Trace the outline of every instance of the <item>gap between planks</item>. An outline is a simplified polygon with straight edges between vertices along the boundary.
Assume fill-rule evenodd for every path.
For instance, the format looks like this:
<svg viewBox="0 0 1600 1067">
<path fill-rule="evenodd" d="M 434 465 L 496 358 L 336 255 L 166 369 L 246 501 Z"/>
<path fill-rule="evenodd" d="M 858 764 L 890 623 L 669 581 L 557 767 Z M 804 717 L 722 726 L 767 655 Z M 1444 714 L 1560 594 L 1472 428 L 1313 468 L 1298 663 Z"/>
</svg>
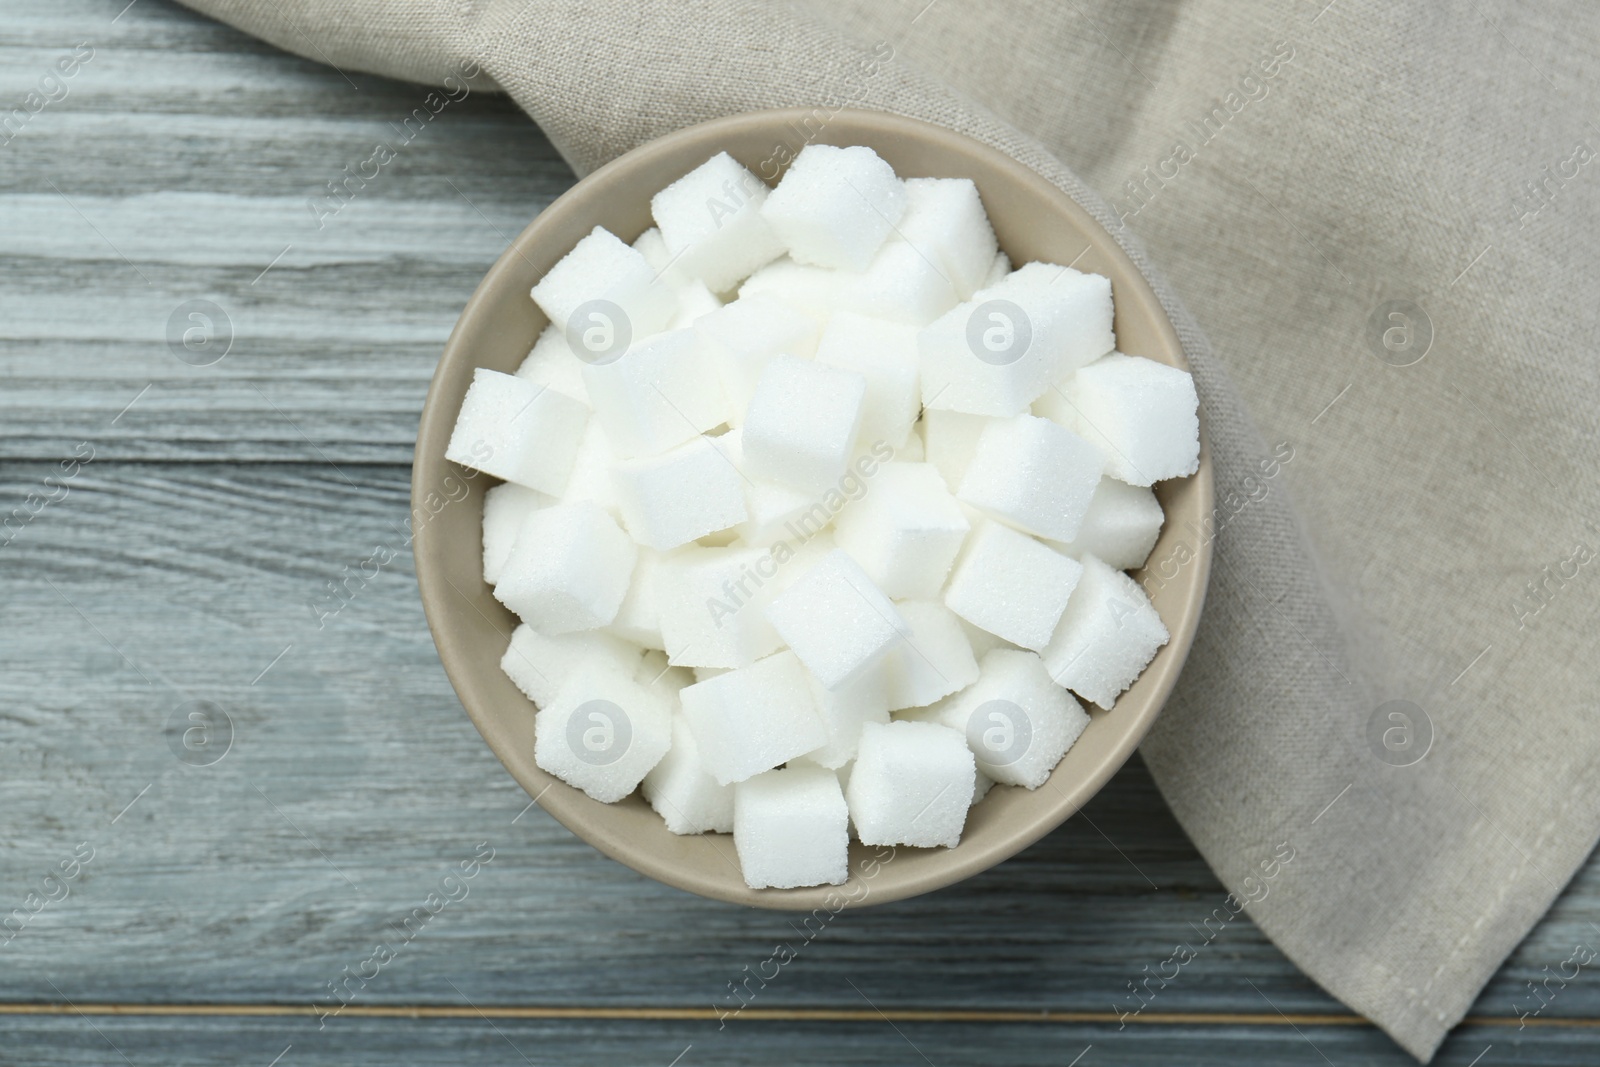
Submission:
<svg viewBox="0 0 1600 1067">
<path fill-rule="evenodd" d="M 895 1022 L 1011 1024 L 1015 1023 L 1100 1024 L 1130 1022 L 1145 1026 L 1179 1025 L 1256 1026 L 1372 1026 L 1369 1020 L 1353 1014 L 1309 1013 L 1225 1013 L 1151 1012 L 1122 1016 L 1115 1012 L 1037 1010 L 917 1009 L 856 1010 L 852 1009 L 745 1009 L 737 1014 L 739 1018 L 772 1022 Z M 715 1009 L 659 1007 L 615 1007 L 396 1005 L 346 1005 L 340 1015 L 374 1018 L 690 1021 L 716 1021 L 721 1017 Z M 249 1017 L 313 1016 L 319 1014 L 317 1007 L 288 1004 L 220 1004 L 52 1003 L 0 1002 L 0 1015 L 18 1015 Z M 1544 1028 L 1600 1028 L 1600 1019 L 1580 1018 L 1520 1019 L 1495 1016 L 1468 1016 L 1458 1025 L 1500 1027 L 1516 1024 Z"/>
</svg>

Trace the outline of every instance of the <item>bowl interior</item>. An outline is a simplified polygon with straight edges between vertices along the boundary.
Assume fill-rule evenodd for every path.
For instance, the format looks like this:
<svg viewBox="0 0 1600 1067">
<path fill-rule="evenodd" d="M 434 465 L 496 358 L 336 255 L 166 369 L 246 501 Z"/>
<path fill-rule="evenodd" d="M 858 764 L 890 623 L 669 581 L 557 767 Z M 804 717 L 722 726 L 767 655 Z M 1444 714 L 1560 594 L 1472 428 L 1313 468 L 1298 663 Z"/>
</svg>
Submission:
<svg viewBox="0 0 1600 1067">
<path fill-rule="evenodd" d="M 819 128 L 815 112 L 797 109 L 744 114 L 679 131 L 630 152 L 583 180 L 537 217 L 496 262 L 472 297 L 451 336 L 426 398 L 414 460 L 413 495 L 414 553 L 422 601 L 446 671 L 475 726 L 519 783 L 564 825 L 611 857 L 665 883 L 728 902 L 802 910 L 899 899 L 955 882 L 1011 856 L 1075 813 L 1127 759 L 1151 725 L 1172 687 L 1193 639 L 1209 571 L 1210 543 L 1198 535 L 1212 506 L 1211 469 L 1203 438 L 1200 473 L 1156 487 L 1168 519 L 1145 572 L 1139 572 L 1172 638 L 1110 712 L 1091 708 L 1092 722 L 1043 787 L 1033 791 L 997 785 L 973 810 L 957 849 L 878 849 L 852 844 L 850 881 L 843 887 L 753 891 L 743 884 L 730 835 L 675 836 L 637 794 L 614 806 L 596 802 L 534 766 L 534 708 L 497 665 L 518 620 L 494 598 L 481 576 L 481 502 L 493 479 L 455 466 L 443 458 L 456 413 L 477 366 L 513 372 L 548 321 L 527 295 L 531 285 L 598 223 L 629 242 L 651 225 L 651 194 L 722 150 L 771 183 L 805 143 L 872 146 L 903 177 L 967 177 L 977 184 L 1002 246 L 1014 263 L 1049 260 L 1111 277 L 1116 305 L 1115 327 L 1120 350 L 1186 368 L 1178 338 L 1146 282 L 1110 236 L 1067 195 L 1014 160 L 952 131 L 880 112 L 841 111 Z"/>
</svg>

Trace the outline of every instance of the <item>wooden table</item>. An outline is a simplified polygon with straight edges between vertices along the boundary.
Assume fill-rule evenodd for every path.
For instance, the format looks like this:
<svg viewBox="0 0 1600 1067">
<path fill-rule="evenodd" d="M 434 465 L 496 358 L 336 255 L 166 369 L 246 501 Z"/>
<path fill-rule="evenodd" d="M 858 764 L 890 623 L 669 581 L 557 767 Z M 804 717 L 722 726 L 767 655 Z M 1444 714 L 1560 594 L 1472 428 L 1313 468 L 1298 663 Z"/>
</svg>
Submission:
<svg viewBox="0 0 1600 1067">
<path fill-rule="evenodd" d="M 464 716 L 440 668 L 420 610 L 408 553 L 353 583 L 350 603 L 319 627 L 316 605 L 380 545 L 401 548 L 416 418 L 439 351 L 465 299 L 507 240 L 574 179 L 539 131 L 508 101 L 475 94 L 429 121 L 331 217 L 307 206 L 385 143 L 396 144 L 423 90 L 297 59 L 159 0 L 11 0 L 0 11 L 0 97 L 8 107 L 39 86 L 55 98 L 11 125 L 0 153 L 0 446 L 4 451 L 0 584 L 8 614 L 0 655 L 0 892 L 0 1063 L 42 1063 L 677 1063 L 1358 1064 L 1410 1062 L 1387 1038 L 1317 989 L 1243 917 L 1232 922 L 1133 1019 L 1131 986 L 1196 934 L 1226 893 L 1178 827 L 1137 759 L 1077 818 L 1001 868 L 925 898 L 845 914 L 808 940 L 786 914 L 732 908 L 664 888 L 599 855 L 542 814 L 497 764 Z M 1590 1064 L 1600 1061 L 1600 979 L 1585 970 L 1521 1030 L 1515 1013 L 1539 1005 L 1527 985 L 1597 938 L 1600 879 L 1591 865 L 1496 979 L 1438 1059 L 1445 1064 Z M 781 941 L 801 951 L 731 1022 L 731 989 Z M 462 859 L 493 856 L 427 923 L 403 923 Z M 76 55 L 75 74 L 50 82 L 58 58 Z M 356 972 L 339 1015 L 331 985 Z"/>
</svg>

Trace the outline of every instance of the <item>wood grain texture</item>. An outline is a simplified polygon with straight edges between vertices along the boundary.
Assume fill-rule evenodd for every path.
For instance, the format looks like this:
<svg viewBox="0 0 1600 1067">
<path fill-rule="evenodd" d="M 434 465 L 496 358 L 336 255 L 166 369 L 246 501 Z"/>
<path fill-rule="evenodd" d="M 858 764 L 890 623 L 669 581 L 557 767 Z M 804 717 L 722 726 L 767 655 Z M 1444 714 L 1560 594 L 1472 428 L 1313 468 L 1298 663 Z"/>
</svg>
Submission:
<svg viewBox="0 0 1600 1067">
<path fill-rule="evenodd" d="M 343 211 L 318 231 L 304 201 L 416 106 L 418 87 L 340 73 L 282 54 L 161 0 L 78 1 L 11 0 L 0 28 L 0 100 L 18 97 L 77 40 L 96 47 L 65 99 L 38 113 L 0 152 L 0 589 L 9 612 L 0 652 L 0 915 L 26 915 L 0 936 L 0 1003 L 331 1006 L 329 987 L 387 943 L 396 955 L 353 996 L 352 1005 L 695 1009 L 736 1006 L 730 990 L 785 940 L 802 950 L 750 1003 L 761 1010 L 1118 1012 L 1137 1006 L 1129 989 L 1186 943 L 1199 951 L 1151 1000 L 1147 1016 L 1200 1013 L 1215 1022 L 928 1023 L 740 1019 L 721 1032 L 714 1021 L 338 1017 L 322 1032 L 308 1017 L 124 1017 L 0 1014 L 0 1063 L 188 1062 L 269 1062 L 291 1043 L 293 1062 L 642 1062 L 743 1062 L 799 1049 L 812 1062 L 920 1062 L 912 1042 L 936 1064 L 1007 1061 L 1101 1063 L 1409 1063 L 1370 1026 L 1272 1023 L 1277 1012 L 1348 1016 L 1240 916 L 1200 943 L 1225 894 L 1169 813 L 1136 759 L 1082 814 L 1010 862 L 933 896 L 843 914 L 809 939 L 784 915 L 727 908 L 662 887 L 595 853 L 529 804 L 472 730 L 441 671 L 420 610 L 404 534 L 411 442 L 427 380 L 459 308 L 507 238 L 572 181 L 560 158 L 514 107 L 479 93 L 444 111 Z M 1589 971 L 1548 993 L 1537 1025 L 1473 1024 L 1451 1038 L 1439 1063 L 1490 1063 L 1593 1063 L 1600 985 Z M 1540 1004 L 1526 984 L 1558 971 L 1576 945 L 1600 945 L 1600 872 L 1591 864 L 1484 993 L 1473 1014 L 1503 1020 Z M 224 306 L 235 345 L 216 366 L 190 367 L 168 349 L 165 323 L 177 304 L 201 296 Z M 185 764 L 176 741 L 201 706 L 225 712 L 232 743 L 211 766 Z M 482 842 L 494 855 L 420 930 L 404 922 Z M 381 545 L 400 551 L 393 564 L 329 597 Z M 67 882 L 58 874 L 83 845 L 94 853 Z M 1294 892 L 1292 866 L 1272 891 Z"/>
</svg>

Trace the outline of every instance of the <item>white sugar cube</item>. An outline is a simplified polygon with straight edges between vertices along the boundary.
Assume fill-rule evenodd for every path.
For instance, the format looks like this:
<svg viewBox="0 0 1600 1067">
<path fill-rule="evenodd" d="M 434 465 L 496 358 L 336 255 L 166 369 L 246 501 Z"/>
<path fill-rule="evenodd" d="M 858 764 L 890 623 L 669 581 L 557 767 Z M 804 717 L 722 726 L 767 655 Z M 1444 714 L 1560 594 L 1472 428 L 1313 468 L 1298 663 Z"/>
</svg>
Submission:
<svg viewBox="0 0 1600 1067">
<path fill-rule="evenodd" d="M 1115 353 L 1082 368 L 1062 383 L 1046 414 L 1097 446 L 1105 454 L 1107 474 L 1135 486 L 1149 486 L 1155 482 L 1196 473 L 1199 463 L 1197 396 L 1190 373 L 1152 360 Z"/>
<path fill-rule="evenodd" d="M 973 683 L 979 676 L 979 668 L 959 619 L 941 603 L 925 600 L 900 601 L 896 606 L 912 630 L 908 640 L 890 651 L 878 669 L 887 679 L 888 707 L 893 710 L 928 705 Z"/>
<path fill-rule="evenodd" d="M 816 749 L 828 741 L 828 732 L 812 695 L 811 681 L 794 652 L 785 651 L 685 688 L 680 693 L 684 714 L 694 735 L 705 768 L 723 785 L 739 782 Z"/>
<path fill-rule="evenodd" d="M 767 548 L 692 548 L 681 549 L 662 561 L 656 581 L 659 622 L 666 651 L 674 664 L 695 667 L 743 667 L 779 649 L 784 644 L 761 610 L 770 585 L 789 556 Z"/>
<path fill-rule="evenodd" d="M 665 696 L 676 705 L 679 692 L 696 681 L 690 668 L 671 665 L 663 650 L 651 649 L 644 651 L 632 678 L 635 682 L 656 693 Z"/>
<path fill-rule="evenodd" d="M 980 288 L 987 288 L 996 285 L 1012 272 L 1012 264 L 1005 252 L 999 251 L 996 255 Z"/>
<path fill-rule="evenodd" d="M 696 322 L 695 330 L 698 341 L 715 365 L 728 400 L 730 421 L 736 425 L 742 423 L 759 379 L 772 357 L 780 353 L 808 359 L 817 347 L 817 328 L 813 319 L 773 296 L 757 294 L 738 299 Z"/>
<path fill-rule="evenodd" d="M 673 717 L 670 750 L 642 781 L 641 794 L 661 816 L 670 832 L 681 835 L 711 832 L 728 833 L 734 829 L 734 792 L 732 787 L 719 784 L 706 769 L 686 719 L 680 714 Z"/>
<path fill-rule="evenodd" d="M 1104 469 L 1104 458 L 1093 445 L 1050 420 L 1021 414 L 1011 419 L 997 420 L 985 427 L 957 494 L 961 500 L 1025 532 L 1060 541 L 1069 541 L 1077 534 Z"/>
<path fill-rule="evenodd" d="M 745 468 L 742 445 L 742 430 L 735 429 L 711 440 L 739 473 L 743 488 L 747 519 L 735 529 L 743 545 L 769 546 L 780 540 L 796 536 L 789 525 L 818 504 L 815 497 L 783 485 L 762 481 L 751 476 Z"/>
<path fill-rule="evenodd" d="M 1076 537 L 1070 542 L 1051 542 L 1053 548 L 1075 558 L 1087 553 L 1117 569 L 1126 570 L 1141 567 L 1156 543 L 1164 520 L 1164 512 L 1153 491 L 1147 487 L 1132 486 L 1108 476 L 1102 479 L 1095 491 Z"/>
<path fill-rule="evenodd" d="M 514 483 L 507 482 L 489 489 L 484 496 L 482 526 L 484 581 L 492 586 L 497 581 L 502 567 L 509 557 L 524 518 L 530 513 L 555 502 L 550 496 Z"/>
<path fill-rule="evenodd" d="M 1043 659 L 1054 681 L 1103 708 L 1111 708 L 1119 694 L 1129 687 L 1169 638 L 1168 631 L 1142 588 L 1132 578 L 1087 554 L 1081 560 L 1084 570 Z"/>
<path fill-rule="evenodd" d="M 784 257 L 755 272 L 739 289 L 738 296 L 743 299 L 759 294 L 769 295 L 808 315 L 819 329 L 825 326 L 833 312 L 835 300 L 843 275 L 833 270 L 799 263 Z"/>
<path fill-rule="evenodd" d="M 805 762 L 783 769 L 771 771 L 739 783 L 735 788 L 734 843 L 746 883 L 753 888 L 796 888 L 804 886 L 845 883 L 848 875 L 849 812 L 835 773 Z"/>
<path fill-rule="evenodd" d="M 855 757 L 862 727 L 869 722 L 887 723 L 890 719 L 888 698 L 887 675 L 879 669 L 873 669 L 835 690 L 827 690 L 811 675 L 812 695 L 827 731 L 828 742 L 806 754 L 806 758 L 828 769 L 840 769 Z"/>
<path fill-rule="evenodd" d="M 581 670 L 593 669 L 610 672 L 619 678 L 631 678 L 640 658 L 639 649 L 605 632 L 588 631 L 546 636 L 526 624 L 518 624 L 501 661 L 501 668 L 525 695 L 537 705 L 542 707 L 552 702 L 570 676 Z"/>
<path fill-rule="evenodd" d="M 953 287 L 957 299 L 965 300 L 986 284 L 999 254 L 997 241 L 975 185 L 970 179 L 912 178 L 905 180 L 908 206 L 898 230 L 903 239 L 936 262 Z"/>
<path fill-rule="evenodd" d="M 626 338 L 644 338 L 664 328 L 674 313 L 676 303 L 670 283 L 660 278 L 643 255 L 598 225 L 532 287 L 531 296 L 552 323 L 570 338 L 596 328 L 605 335 L 603 341 L 586 344 L 580 355 L 603 358 L 615 349 L 626 346 Z"/>
<path fill-rule="evenodd" d="M 998 649 L 983 657 L 979 681 L 940 704 L 940 722 L 962 733 L 975 756 L 979 772 L 999 782 L 1034 789 L 1043 784 L 1059 761 L 1088 725 L 1091 719 L 1073 697 L 1052 680 L 1040 658 L 1032 652 Z"/>
<path fill-rule="evenodd" d="M 864 272 L 843 277 L 836 300 L 840 308 L 894 321 L 918 328 L 925 326 L 952 308 L 959 299 L 947 271 L 927 251 L 904 240 L 892 237 L 878 252 Z"/>
<path fill-rule="evenodd" d="M 815 359 L 817 363 L 859 373 L 867 383 L 859 434 L 861 441 L 869 444 L 881 440 L 898 449 L 904 445 L 918 416 L 921 405 L 915 330 L 904 324 L 841 310 L 829 321 L 816 346 Z"/>
<path fill-rule="evenodd" d="M 649 227 L 632 244 L 633 248 L 640 253 L 659 278 L 669 284 L 680 297 L 684 290 L 698 281 L 693 275 L 683 269 L 679 261 L 668 251 L 666 243 L 658 227 Z"/>
<path fill-rule="evenodd" d="M 528 514 L 494 589 L 494 596 L 535 629 L 551 634 L 598 628 L 612 621 L 626 593 L 638 550 L 610 516 L 591 503 L 568 504 L 562 503 Z"/>
<path fill-rule="evenodd" d="M 763 612 L 776 631 L 826 689 L 836 689 L 858 676 L 906 639 L 911 630 L 890 599 L 879 590 L 854 559 L 836 548 L 810 567 L 766 605 Z"/>
<path fill-rule="evenodd" d="M 678 303 L 676 312 L 667 327 L 668 331 L 691 328 L 702 318 L 719 310 L 724 306 L 721 300 L 702 282 L 696 280 L 676 291 Z"/>
<path fill-rule="evenodd" d="M 572 352 L 561 329 L 552 324 L 542 331 L 529 353 L 517 369 L 515 376 L 550 388 L 588 404 L 587 391 L 582 379 L 581 370 L 583 363 Z"/>
<path fill-rule="evenodd" d="M 801 150 L 762 208 L 762 213 L 796 262 L 863 272 L 907 209 L 907 193 L 890 166 L 871 149 L 861 146 L 842 148 L 812 143 Z"/>
<path fill-rule="evenodd" d="M 678 330 L 649 337 L 612 362 L 584 365 L 583 375 L 595 415 L 608 434 L 613 452 L 620 456 L 653 455 L 683 443 L 727 421 L 729 409 L 713 364 L 698 346 L 694 330 Z"/>
<path fill-rule="evenodd" d="M 928 464 L 894 462 L 883 464 L 870 480 L 864 496 L 843 510 L 835 520 L 836 542 L 854 558 L 876 585 L 891 599 L 936 598 L 971 526 L 935 468 Z"/>
<path fill-rule="evenodd" d="M 923 413 L 922 422 L 926 461 L 937 467 L 952 493 L 958 489 L 975 452 L 984 428 L 992 421 L 990 417 L 930 408 Z"/>
<path fill-rule="evenodd" d="M 1082 572 L 1082 565 L 1029 536 L 989 520 L 974 531 L 953 571 L 943 602 L 965 620 L 1015 644 L 1038 652 L 1047 646 Z"/>
<path fill-rule="evenodd" d="M 760 377 L 743 423 L 742 443 L 746 472 L 754 478 L 778 482 L 806 492 L 821 493 L 834 486 L 845 471 L 858 432 L 867 384 L 863 375 L 782 354 L 771 357 Z"/>
<path fill-rule="evenodd" d="M 983 799 L 996 782 L 980 770 L 975 775 L 976 780 L 972 803 L 973 807 Z"/>
<path fill-rule="evenodd" d="M 643 546 L 639 551 L 627 591 L 612 621 L 603 628 L 607 632 L 646 649 L 664 650 L 665 646 L 661 630 L 659 598 L 659 575 L 664 555 Z"/>
<path fill-rule="evenodd" d="M 748 519 L 742 475 L 706 436 L 697 436 L 686 443 L 661 454 L 615 462 L 612 469 L 616 494 L 627 531 L 637 542 L 660 551 L 670 550 L 710 533 L 731 527 Z"/>
<path fill-rule="evenodd" d="M 920 421 L 913 426 L 912 432 L 908 434 L 905 443 L 896 450 L 895 458 L 904 462 L 913 463 L 926 462 L 926 451 L 922 431 L 922 425 Z"/>
<path fill-rule="evenodd" d="M 976 783 L 976 764 L 963 736 L 953 729 L 929 722 L 898 721 L 883 725 L 871 723 L 864 726 L 855 763 L 852 768 L 847 796 L 850 817 L 863 844 L 929 847 L 958 845 Z"/>
<path fill-rule="evenodd" d="M 477 368 L 460 410 L 445 454 L 448 460 L 550 495 L 559 495 L 565 487 L 589 413 L 583 402 L 533 382 L 484 368 Z"/>
<path fill-rule="evenodd" d="M 597 419 L 591 418 L 585 427 L 561 501 L 567 503 L 592 502 L 618 519 L 621 514 L 612 473 L 612 466 L 615 459 L 606 430 Z"/>
<path fill-rule="evenodd" d="M 1046 263 L 1031 263 L 941 316 L 919 334 L 923 402 L 928 407 L 1005 417 L 1022 413 L 1055 382 L 1113 349 L 1112 300 L 1109 279 Z"/>
<path fill-rule="evenodd" d="M 962 624 L 975 658 L 980 662 L 987 653 L 997 648 L 1014 648 L 1015 646 L 989 631 L 974 625 L 962 618 Z"/>
<path fill-rule="evenodd" d="M 761 210 L 770 193 L 765 183 L 723 151 L 657 193 L 651 201 L 651 212 L 660 229 L 668 253 L 676 257 L 682 269 L 702 280 L 714 291 L 725 291 L 784 252 L 784 247 L 765 220 Z"/>
<path fill-rule="evenodd" d="M 556 698 L 538 712 L 535 721 L 535 763 L 541 768 L 603 803 L 614 803 L 629 795 L 667 752 L 671 743 L 672 708 L 669 700 L 612 671 L 590 667 L 573 673 L 563 684 Z"/>
</svg>

